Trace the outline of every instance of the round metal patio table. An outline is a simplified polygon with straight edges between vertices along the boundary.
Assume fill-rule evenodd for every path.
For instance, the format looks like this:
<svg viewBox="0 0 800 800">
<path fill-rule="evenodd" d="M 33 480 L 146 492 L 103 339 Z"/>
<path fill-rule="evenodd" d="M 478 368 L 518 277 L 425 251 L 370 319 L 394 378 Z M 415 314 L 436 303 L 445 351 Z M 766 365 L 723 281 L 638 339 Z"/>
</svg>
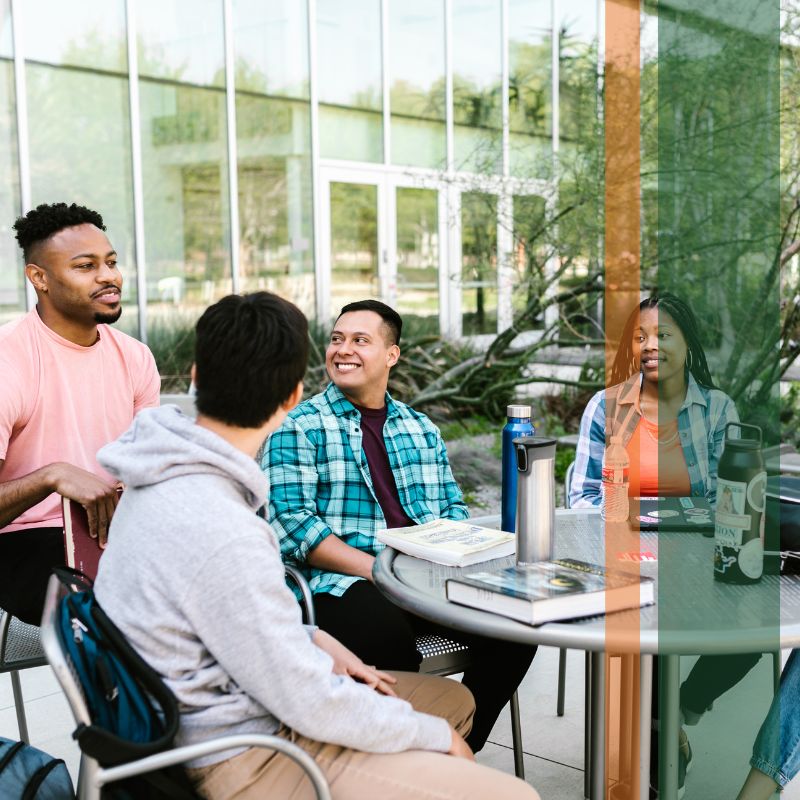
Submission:
<svg viewBox="0 0 800 800">
<path fill-rule="evenodd" d="M 718 655 L 748 652 L 772 652 L 779 648 L 800 647 L 800 577 L 765 576 L 757 585 L 735 586 L 714 581 L 712 572 L 713 540 L 695 531 L 684 533 L 632 533 L 615 538 L 617 552 L 606 552 L 603 520 L 597 511 L 582 509 L 558 510 L 554 557 L 571 557 L 595 563 L 609 563 L 630 569 L 631 561 L 619 560 L 635 553 L 652 553 L 657 560 L 638 563 L 641 575 L 654 578 L 657 604 L 614 614 L 614 624 L 609 636 L 614 654 L 641 653 L 640 782 L 646 793 L 649 776 L 650 703 L 652 655 L 662 656 L 662 679 L 673 702 L 667 701 L 661 715 L 663 757 L 670 766 L 664 797 L 673 797 L 677 791 L 677 770 L 679 655 Z M 377 558 L 372 572 L 376 585 L 396 604 L 412 613 L 458 630 L 524 643 L 583 650 L 591 654 L 591 753 L 592 797 L 603 797 L 604 772 L 604 652 L 608 646 L 605 616 L 533 627 L 489 612 L 449 603 L 445 596 L 445 579 L 514 563 L 512 557 L 463 568 L 446 567 L 401 554 L 387 547 Z M 658 574 L 670 576 L 669 584 L 658 585 Z"/>
</svg>

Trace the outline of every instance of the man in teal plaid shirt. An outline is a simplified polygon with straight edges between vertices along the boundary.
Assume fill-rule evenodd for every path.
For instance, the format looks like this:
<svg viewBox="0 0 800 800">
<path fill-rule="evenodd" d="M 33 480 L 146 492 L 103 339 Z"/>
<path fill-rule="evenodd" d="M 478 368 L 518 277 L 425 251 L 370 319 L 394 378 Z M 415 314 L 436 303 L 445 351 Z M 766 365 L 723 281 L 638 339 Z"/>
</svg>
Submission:
<svg viewBox="0 0 800 800">
<path fill-rule="evenodd" d="M 390 370 L 398 362 L 402 320 L 397 312 L 379 301 L 367 300 L 346 305 L 336 321 L 326 353 L 326 368 L 331 381 L 325 391 L 300 404 L 270 438 L 262 465 L 270 480 L 269 520 L 280 537 L 283 560 L 303 568 L 313 591 L 318 625 L 354 651 L 362 660 L 381 669 L 417 670 L 422 659 L 415 646 L 416 635 L 431 632 L 448 635 L 470 646 L 473 662 L 463 679 L 476 698 L 476 715 L 468 743 L 477 752 L 484 744 L 497 717 L 525 675 L 536 648 L 452 632 L 397 608 L 377 590 L 371 580 L 374 557 L 384 547 L 374 536 L 382 528 L 420 524 L 437 518 L 466 519 L 469 513 L 454 478 L 439 431 L 425 415 L 392 398 L 387 391 Z"/>
</svg>

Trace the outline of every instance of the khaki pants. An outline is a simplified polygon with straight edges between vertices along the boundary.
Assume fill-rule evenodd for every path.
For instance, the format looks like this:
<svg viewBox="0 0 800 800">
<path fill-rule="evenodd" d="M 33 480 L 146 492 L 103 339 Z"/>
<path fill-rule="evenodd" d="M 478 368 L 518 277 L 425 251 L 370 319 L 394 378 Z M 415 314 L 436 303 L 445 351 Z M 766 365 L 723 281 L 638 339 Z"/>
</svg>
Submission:
<svg viewBox="0 0 800 800">
<path fill-rule="evenodd" d="M 325 773 L 335 800 L 405 800 L 412 798 L 431 800 L 486 800 L 538 800 L 538 795 L 532 787 L 513 776 L 469 761 L 444 754 L 417 750 L 391 754 L 373 754 L 312 740 L 283 728 L 278 734 L 293 741 L 310 754 Z M 261 800 L 266 797 L 284 800 L 311 800 L 315 793 L 301 769 L 283 755 L 266 749 L 252 748 L 244 753 L 214 765 L 187 770 L 200 795 L 209 800 Z M 412 673 L 396 673 L 398 696 L 409 701 L 417 710 L 443 717 L 463 736 L 470 731 L 475 703 L 469 691 L 455 681 Z"/>
</svg>

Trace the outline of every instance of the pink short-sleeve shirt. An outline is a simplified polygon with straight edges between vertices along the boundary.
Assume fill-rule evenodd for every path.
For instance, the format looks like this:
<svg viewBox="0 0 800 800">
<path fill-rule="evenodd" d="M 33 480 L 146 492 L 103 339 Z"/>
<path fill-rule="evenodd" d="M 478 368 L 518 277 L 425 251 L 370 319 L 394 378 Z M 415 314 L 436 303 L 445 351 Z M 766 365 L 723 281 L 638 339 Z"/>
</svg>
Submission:
<svg viewBox="0 0 800 800">
<path fill-rule="evenodd" d="M 133 338 L 104 324 L 98 326 L 99 339 L 89 348 L 77 345 L 61 337 L 44 324 L 35 309 L 21 319 L 0 327 L 0 460 L 0 482 L 15 480 L 53 462 L 65 462 L 89 471 L 113 483 L 114 479 L 97 463 L 96 453 L 102 446 L 119 437 L 130 425 L 136 413 L 142 408 L 159 405 L 160 381 L 154 358 L 147 347 Z M 58 495 L 53 493 L 2 529 L 0 533 L 39 527 L 61 527 L 62 519 Z"/>
</svg>

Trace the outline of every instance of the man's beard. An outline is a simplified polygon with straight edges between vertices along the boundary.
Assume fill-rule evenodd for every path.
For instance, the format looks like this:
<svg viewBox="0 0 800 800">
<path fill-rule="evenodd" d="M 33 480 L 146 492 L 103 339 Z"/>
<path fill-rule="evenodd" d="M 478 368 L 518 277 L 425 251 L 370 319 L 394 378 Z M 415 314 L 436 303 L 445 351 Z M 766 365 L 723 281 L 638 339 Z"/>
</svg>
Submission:
<svg viewBox="0 0 800 800">
<path fill-rule="evenodd" d="M 121 305 L 116 311 L 107 313 L 97 312 L 94 315 L 94 321 L 99 324 L 113 324 L 120 318 L 122 311 Z"/>
</svg>

